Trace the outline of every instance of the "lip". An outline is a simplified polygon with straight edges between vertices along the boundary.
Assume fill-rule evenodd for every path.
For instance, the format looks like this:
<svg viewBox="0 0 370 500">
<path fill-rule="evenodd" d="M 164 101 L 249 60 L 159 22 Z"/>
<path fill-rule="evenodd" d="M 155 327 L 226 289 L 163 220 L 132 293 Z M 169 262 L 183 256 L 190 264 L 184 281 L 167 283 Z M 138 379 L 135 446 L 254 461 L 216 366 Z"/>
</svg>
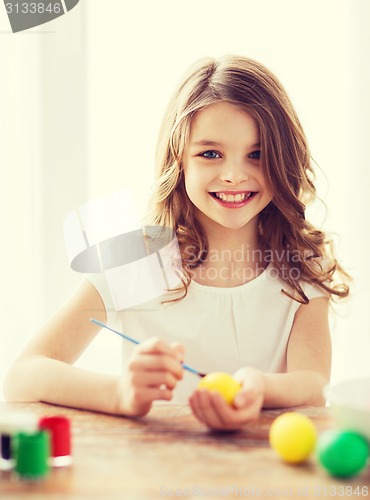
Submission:
<svg viewBox="0 0 370 500">
<path fill-rule="evenodd" d="M 239 190 L 235 191 L 227 190 L 220 190 L 216 191 L 209 192 L 212 194 L 213 193 L 218 193 L 216 194 L 223 193 L 227 195 L 234 195 L 234 196 L 238 194 L 248 194 L 252 192 L 256 192 L 257 191 L 249 190 Z"/>
<path fill-rule="evenodd" d="M 222 206 L 230 209 L 241 208 L 252 202 L 258 193 L 258 191 L 242 190 L 244 191 L 231 191 L 222 190 L 209 192 L 209 194 L 213 200 Z M 223 193 L 226 195 L 231 195 L 244 194 L 255 193 L 251 197 L 238 202 L 227 202 L 222 200 L 213 195 L 216 193 Z"/>
</svg>

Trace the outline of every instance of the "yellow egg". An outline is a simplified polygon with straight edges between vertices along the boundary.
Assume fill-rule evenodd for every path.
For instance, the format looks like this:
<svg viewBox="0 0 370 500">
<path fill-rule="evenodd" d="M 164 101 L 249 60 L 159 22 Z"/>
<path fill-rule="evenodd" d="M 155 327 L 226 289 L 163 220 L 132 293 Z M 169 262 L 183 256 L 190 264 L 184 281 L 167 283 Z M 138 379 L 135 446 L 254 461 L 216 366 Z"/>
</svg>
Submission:
<svg viewBox="0 0 370 500">
<path fill-rule="evenodd" d="M 214 372 L 216 373 L 211 373 L 202 378 L 197 387 L 199 389 L 204 389 L 217 392 L 224 398 L 227 403 L 231 405 L 236 395 L 241 389 L 241 384 L 235 380 L 232 376 L 226 373 Z"/>
<path fill-rule="evenodd" d="M 312 421 L 306 416 L 302 414 L 294 412 L 288 412 L 281 415 L 274 420 L 270 428 L 269 437 L 271 447 L 280 455 L 283 460 L 290 463 L 299 463 L 305 461 L 313 450 L 315 446 L 317 438 L 317 433 L 316 428 Z"/>
</svg>

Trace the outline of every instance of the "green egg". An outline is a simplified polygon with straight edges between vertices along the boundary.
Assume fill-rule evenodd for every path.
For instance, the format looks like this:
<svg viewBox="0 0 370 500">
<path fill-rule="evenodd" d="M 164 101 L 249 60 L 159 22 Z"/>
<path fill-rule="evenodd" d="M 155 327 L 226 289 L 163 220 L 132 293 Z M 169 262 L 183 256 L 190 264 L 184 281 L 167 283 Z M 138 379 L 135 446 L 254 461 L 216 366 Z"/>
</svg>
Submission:
<svg viewBox="0 0 370 500">
<path fill-rule="evenodd" d="M 369 453 L 369 446 L 367 440 L 361 435 L 355 432 L 347 430 L 329 430 L 320 435 L 318 442 L 317 451 L 319 461 L 324 468 L 333 476 L 338 477 L 350 477 L 359 473 L 366 465 Z"/>
</svg>

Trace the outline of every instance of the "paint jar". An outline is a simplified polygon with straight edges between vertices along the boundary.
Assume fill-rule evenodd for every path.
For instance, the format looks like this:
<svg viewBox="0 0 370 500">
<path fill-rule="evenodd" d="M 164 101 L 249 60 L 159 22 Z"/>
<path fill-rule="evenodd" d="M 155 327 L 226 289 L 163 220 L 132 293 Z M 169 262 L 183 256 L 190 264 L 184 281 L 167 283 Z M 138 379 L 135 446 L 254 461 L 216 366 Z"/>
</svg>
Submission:
<svg viewBox="0 0 370 500">
<path fill-rule="evenodd" d="M 48 431 L 40 430 L 33 432 L 21 432 L 16 434 L 13 439 L 13 449 L 15 461 L 15 471 L 21 479 L 32 481 L 38 480 L 43 478 L 48 474 L 49 470 L 50 442 L 50 435 Z"/>
<path fill-rule="evenodd" d="M 41 418 L 39 422 L 39 428 L 50 432 L 50 446 L 51 444 L 49 464 L 54 467 L 58 467 L 70 465 L 72 461 L 71 446 L 71 428 L 70 421 L 67 417 L 61 415 L 47 416 Z"/>
</svg>

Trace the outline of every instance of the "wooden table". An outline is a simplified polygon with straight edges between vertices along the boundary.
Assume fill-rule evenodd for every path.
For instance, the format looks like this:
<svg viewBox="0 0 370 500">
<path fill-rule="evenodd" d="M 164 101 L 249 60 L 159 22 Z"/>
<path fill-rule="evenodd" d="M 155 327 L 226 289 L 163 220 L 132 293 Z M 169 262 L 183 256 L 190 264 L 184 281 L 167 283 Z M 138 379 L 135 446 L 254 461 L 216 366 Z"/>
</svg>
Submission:
<svg viewBox="0 0 370 500">
<path fill-rule="evenodd" d="M 156 405 L 146 417 L 138 419 L 129 419 L 91 412 L 71 409 L 38 403 L 0 403 L 0 411 L 11 408 L 31 410 L 40 416 L 62 414 L 68 416 L 72 422 L 73 450 L 73 466 L 53 470 L 44 480 L 34 483 L 21 481 L 11 472 L 0 472 L 0 497 L 15 499 L 24 497 L 37 499 L 44 498 L 94 498 L 106 500 L 117 499 L 148 499 L 177 497 L 200 498 L 278 498 L 365 497 L 366 487 L 370 487 L 370 467 L 354 478 L 347 480 L 339 480 L 330 477 L 320 468 L 313 456 L 305 465 L 293 466 L 283 463 L 268 445 L 268 433 L 271 422 L 283 411 L 279 410 L 264 411 L 259 420 L 250 424 L 247 430 L 237 433 L 212 433 L 194 418 L 188 406 Z M 328 408 L 299 408 L 298 410 L 313 419 L 320 432 L 334 426 Z"/>
</svg>

